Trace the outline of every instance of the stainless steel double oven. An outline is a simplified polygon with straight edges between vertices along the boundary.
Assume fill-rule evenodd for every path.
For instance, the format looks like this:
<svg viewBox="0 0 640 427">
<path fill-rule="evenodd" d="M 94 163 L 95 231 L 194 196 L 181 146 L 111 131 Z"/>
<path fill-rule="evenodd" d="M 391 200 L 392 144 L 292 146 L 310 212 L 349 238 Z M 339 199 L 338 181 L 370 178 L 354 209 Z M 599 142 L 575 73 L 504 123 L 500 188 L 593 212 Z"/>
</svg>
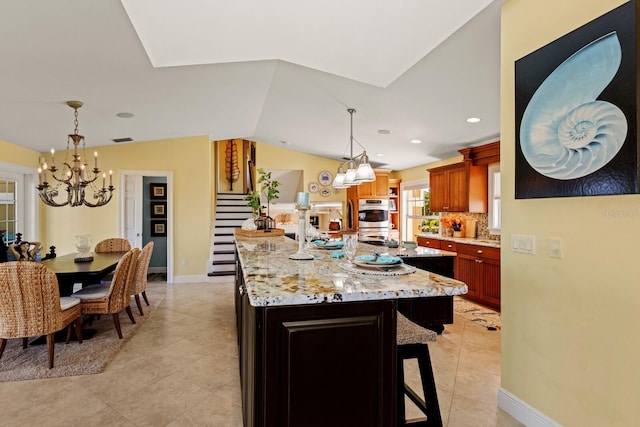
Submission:
<svg viewBox="0 0 640 427">
<path fill-rule="evenodd" d="M 388 199 L 360 199 L 358 202 L 358 227 L 359 241 L 372 244 L 383 244 L 388 240 L 389 234 L 389 203 Z"/>
</svg>

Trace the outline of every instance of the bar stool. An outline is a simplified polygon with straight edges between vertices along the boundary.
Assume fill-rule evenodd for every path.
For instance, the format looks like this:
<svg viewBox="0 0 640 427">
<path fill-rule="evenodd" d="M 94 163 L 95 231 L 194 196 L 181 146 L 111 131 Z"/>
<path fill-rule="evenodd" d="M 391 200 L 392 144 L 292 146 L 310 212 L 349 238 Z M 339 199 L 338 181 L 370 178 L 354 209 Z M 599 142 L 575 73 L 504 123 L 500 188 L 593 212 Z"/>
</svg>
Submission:
<svg viewBox="0 0 640 427">
<path fill-rule="evenodd" d="M 398 312 L 397 319 L 397 426 L 442 426 L 442 422 L 430 357 L 427 344 L 429 342 L 435 341 L 437 336 L 435 332 L 417 325 Z M 404 360 L 417 359 L 424 396 L 424 400 L 404 382 Z M 407 421 L 405 411 L 405 395 L 426 415 L 427 419 Z"/>
</svg>

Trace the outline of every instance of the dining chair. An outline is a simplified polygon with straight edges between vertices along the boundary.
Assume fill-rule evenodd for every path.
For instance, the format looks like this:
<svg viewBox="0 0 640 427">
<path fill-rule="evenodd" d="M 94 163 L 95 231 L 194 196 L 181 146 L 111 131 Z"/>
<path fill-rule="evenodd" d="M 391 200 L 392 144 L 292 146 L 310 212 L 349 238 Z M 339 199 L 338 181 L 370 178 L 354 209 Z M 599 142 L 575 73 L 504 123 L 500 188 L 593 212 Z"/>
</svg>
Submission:
<svg viewBox="0 0 640 427">
<path fill-rule="evenodd" d="M 140 295 L 142 295 L 147 306 L 150 306 L 146 295 L 147 275 L 150 261 L 154 246 L 154 242 L 149 242 L 144 246 L 139 255 L 133 280 L 131 293 L 134 297 L 141 316 L 145 316 L 144 315 L 140 299 Z"/>
<path fill-rule="evenodd" d="M 89 285 L 71 295 L 72 297 L 79 298 L 81 310 L 83 315 L 91 315 L 112 314 L 113 322 L 119 338 L 122 339 L 122 334 L 119 317 L 119 313 L 125 309 L 132 323 L 136 323 L 130 308 L 131 292 L 131 288 L 138 258 L 141 249 L 135 248 L 128 251 L 119 261 L 114 272 L 113 280 L 110 283 Z"/>
<path fill-rule="evenodd" d="M 0 264 L 0 357 L 2 357 L 8 339 L 22 338 L 22 347 L 27 348 L 27 338 L 37 336 L 46 335 L 49 369 L 54 368 L 55 332 L 68 327 L 66 343 L 70 341 L 72 323 L 75 327 L 78 342 L 82 344 L 81 315 L 80 299 L 68 297 L 60 297 L 56 274 L 47 267 L 39 263 L 14 261 Z"/>
<path fill-rule="evenodd" d="M 97 243 L 93 251 L 97 253 L 104 252 L 124 252 L 128 251 L 132 249 L 130 242 L 126 239 L 122 238 L 107 238 Z"/>
</svg>

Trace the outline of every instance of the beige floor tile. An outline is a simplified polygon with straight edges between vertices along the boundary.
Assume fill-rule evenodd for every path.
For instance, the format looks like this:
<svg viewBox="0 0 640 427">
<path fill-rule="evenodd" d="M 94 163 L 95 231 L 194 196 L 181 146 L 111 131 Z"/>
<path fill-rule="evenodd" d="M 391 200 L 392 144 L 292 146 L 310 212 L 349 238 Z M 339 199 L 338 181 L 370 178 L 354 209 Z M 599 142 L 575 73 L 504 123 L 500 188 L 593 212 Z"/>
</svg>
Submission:
<svg viewBox="0 0 640 427">
<path fill-rule="evenodd" d="M 242 425 L 241 396 L 238 368 L 238 355 L 232 283 L 170 284 L 155 282 L 149 284 L 147 292 L 166 296 L 161 304 L 101 374 L 0 384 L 1 426 L 50 425 L 122 426 L 193 426 L 238 427 Z M 429 346 L 443 422 L 447 427 L 484 426 L 521 427 L 518 422 L 495 406 L 500 379 L 500 331 L 491 331 L 455 315 L 455 321 Z M 417 365 L 411 361 L 406 368 L 407 383 L 420 390 Z M 420 412 L 408 403 L 408 417 L 420 416 Z"/>
</svg>

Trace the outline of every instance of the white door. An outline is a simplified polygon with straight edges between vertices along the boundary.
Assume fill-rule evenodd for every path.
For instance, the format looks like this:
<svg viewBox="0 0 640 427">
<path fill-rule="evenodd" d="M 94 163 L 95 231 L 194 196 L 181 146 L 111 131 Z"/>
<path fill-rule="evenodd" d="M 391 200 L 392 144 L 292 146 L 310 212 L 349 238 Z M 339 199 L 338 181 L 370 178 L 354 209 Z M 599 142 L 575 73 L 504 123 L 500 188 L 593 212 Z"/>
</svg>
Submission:
<svg viewBox="0 0 640 427">
<path fill-rule="evenodd" d="M 142 207 L 143 193 L 142 183 L 143 181 L 142 176 L 136 175 L 126 175 L 125 180 L 125 211 L 124 218 L 125 238 L 131 243 L 132 247 L 142 248 L 142 231 L 143 227 L 142 223 L 143 217 Z"/>
</svg>

